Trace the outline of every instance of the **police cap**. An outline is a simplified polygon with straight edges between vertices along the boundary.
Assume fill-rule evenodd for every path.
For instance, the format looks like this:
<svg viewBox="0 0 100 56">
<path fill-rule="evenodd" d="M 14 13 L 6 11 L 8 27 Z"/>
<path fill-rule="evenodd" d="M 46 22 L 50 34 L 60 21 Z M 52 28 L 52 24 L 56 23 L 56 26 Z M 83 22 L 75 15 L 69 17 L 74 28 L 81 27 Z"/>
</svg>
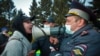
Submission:
<svg viewBox="0 0 100 56">
<path fill-rule="evenodd" d="M 96 16 L 93 14 L 91 10 L 87 8 L 77 1 L 73 0 L 75 1 L 72 1 L 70 8 L 70 9 L 67 14 L 66 16 L 65 14 L 65 17 L 75 15 L 79 16 L 88 21 L 95 21 L 96 20 Z"/>
</svg>

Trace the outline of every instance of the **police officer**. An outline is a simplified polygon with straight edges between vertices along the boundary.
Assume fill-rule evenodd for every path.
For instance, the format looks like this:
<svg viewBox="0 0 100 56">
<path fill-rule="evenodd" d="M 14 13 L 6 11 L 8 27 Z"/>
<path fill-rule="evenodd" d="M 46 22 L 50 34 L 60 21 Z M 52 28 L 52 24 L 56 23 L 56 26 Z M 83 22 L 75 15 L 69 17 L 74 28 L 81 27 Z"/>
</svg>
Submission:
<svg viewBox="0 0 100 56">
<path fill-rule="evenodd" d="M 65 38 L 63 40 L 60 47 L 60 50 L 58 51 L 55 50 L 51 52 L 50 56 L 100 56 L 100 49 L 99 51 L 100 47 L 100 38 L 99 40 L 100 36 L 100 32 L 99 34 L 88 21 L 96 19 L 94 17 L 94 16 L 90 10 L 85 7 L 81 4 L 76 1 L 73 1 L 71 5 L 71 9 L 69 11 L 66 16 L 66 22 L 65 24 L 67 36 L 68 34 L 71 36 L 68 36 Z"/>
</svg>

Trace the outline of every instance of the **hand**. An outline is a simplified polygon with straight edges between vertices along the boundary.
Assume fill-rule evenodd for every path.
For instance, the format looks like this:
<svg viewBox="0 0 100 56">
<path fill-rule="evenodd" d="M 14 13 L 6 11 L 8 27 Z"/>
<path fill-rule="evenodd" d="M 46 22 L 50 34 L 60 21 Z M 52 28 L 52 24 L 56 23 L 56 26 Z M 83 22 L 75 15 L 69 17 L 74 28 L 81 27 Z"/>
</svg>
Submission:
<svg viewBox="0 0 100 56">
<path fill-rule="evenodd" d="M 56 51 L 54 47 L 50 46 L 49 49 L 50 47 L 51 52 Z"/>
<path fill-rule="evenodd" d="M 33 56 L 35 52 L 35 50 L 31 50 L 28 54 L 27 56 Z"/>
<path fill-rule="evenodd" d="M 57 38 L 52 36 L 50 36 L 50 40 L 49 38 L 50 43 L 54 44 L 54 45 L 58 43 L 59 42 Z"/>
</svg>

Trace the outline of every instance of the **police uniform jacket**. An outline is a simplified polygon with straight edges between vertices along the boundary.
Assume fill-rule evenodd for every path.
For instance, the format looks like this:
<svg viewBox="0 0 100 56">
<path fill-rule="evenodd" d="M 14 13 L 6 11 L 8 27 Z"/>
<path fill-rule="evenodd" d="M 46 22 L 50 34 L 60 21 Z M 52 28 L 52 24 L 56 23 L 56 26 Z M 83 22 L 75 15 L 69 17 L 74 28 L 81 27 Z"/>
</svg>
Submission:
<svg viewBox="0 0 100 56">
<path fill-rule="evenodd" d="M 100 47 L 100 41 L 99 37 L 100 39 L 100 34 L 94 29 L 93 29 L 92 25 L 87 25 L 81 28 L 81 29 L 77 31 L 71 36 L 67 38 L 67 37 L 63 39 L 62 44 L 61 42 L 60 50 L 59 51 L 55 51 L 51 52 L 50 56 L 100 56 L 100 49 L 99 51 Z"/>
</svg>

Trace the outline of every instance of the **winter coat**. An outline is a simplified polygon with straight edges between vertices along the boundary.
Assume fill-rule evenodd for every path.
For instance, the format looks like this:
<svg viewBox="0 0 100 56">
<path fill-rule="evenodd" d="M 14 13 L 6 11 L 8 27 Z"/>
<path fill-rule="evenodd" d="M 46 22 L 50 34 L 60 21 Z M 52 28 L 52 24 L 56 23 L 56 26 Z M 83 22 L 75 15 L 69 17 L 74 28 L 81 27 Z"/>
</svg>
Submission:
<svg viewBox="0 0 100 56">
<path fill-rule="evenodd" d="M 10 38 L 1 33 L 0 36 L 0 55 L 2 53 L 5 47 L 7 42 L 8 42 L 8 38 Z"/>
<path fill-rule="evenodd" d="M 26 36 L 22 36 L 24 35 L 22 34 L 18 31 L 14 31 L 13 35 L 10 37 L 8 42 L 3 53 L 2 52 L 1 56 L 27 56 L 28 52 L 31 51 L 31 47 L 32 49 L 31 44 L 25 37 Z"/>
<path fill-rule="evenodd" d="M 77 31 L 71 36 L 67 38 L 64 38 L 61 44 L 60 49 L 59 51 L 54 51 L 49 55 L 52 56 L 100 56 L 100 49 L 99 51 L 100 47 L 100 38 L 99 40 L 100 36 L 100 33 L 98 32 L 94 29 L 93 28 L 91 25 L 86 25 L 86 26 L 82 28 Z"/>
<path fill-rule="evenodd" d="M 32 45 L 32 50 L 38 50 L 39 48 L 40 52 L 40 56 L 49 56 L 49 55 L 51 52 L 50 47 L 53 46 L 55 48 L 59 48 L 59 43 L 55 45 L 51 43 L 50 44 L 49 37 L 51 36 L 43 36 L 45 37 L 41 37 L 35 41 Z M 58 39 L 59 39 L 59 38 L 58 37 Z"/>
<path fill-rule="evenodd" d="M 49 55 L 51 51 L 49 48 L 51 45 L 51 43 L 49 41 L 49 37 L 42 37 L 40 38 L 32 44 L 32 49 L 34 50 L 38 50 L 38 48 L 41 52 L 40 56 L 49 56 Z"/>
</svg>

